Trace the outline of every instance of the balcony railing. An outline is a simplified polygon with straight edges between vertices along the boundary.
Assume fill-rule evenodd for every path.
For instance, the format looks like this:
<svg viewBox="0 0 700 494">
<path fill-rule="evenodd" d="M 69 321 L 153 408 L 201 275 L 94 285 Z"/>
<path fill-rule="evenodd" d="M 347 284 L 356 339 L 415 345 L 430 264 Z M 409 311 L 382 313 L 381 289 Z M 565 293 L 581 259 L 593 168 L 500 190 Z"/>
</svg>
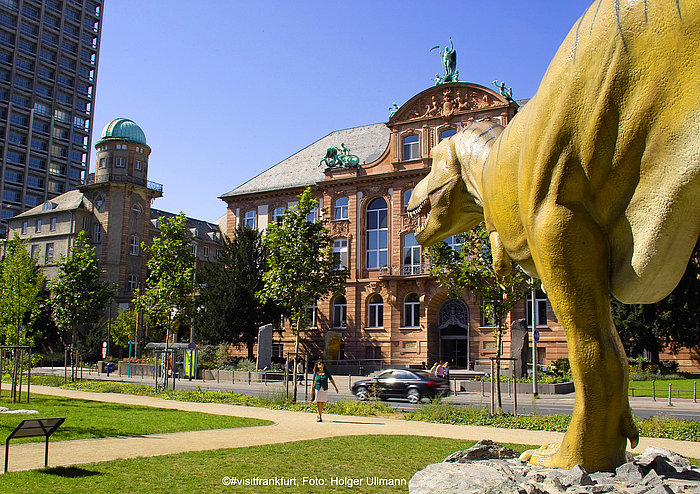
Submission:
<svg viewBox="0 0 700 494">
<path fill-rule="evenodd" d="M 96 179 L 94 173 L 90 173 L 87 177 L 85 185 L 89 185 L 97 183 L 117 182 L 122 183 L 127 183 L 142 186 L 162 194 L 163 190 L 163 186 L 162 184 L 150 181 L 143 178 L 135 177 L 128 175 L 118 175 L 114 174 L 106 175 L 102 175 Z"/>
<path fill-rule="evenodd" d="M 399 266 L 395 265 L 383 267 L 379 267 L 379 276 L 411 276 L 428 274 L 430 267 L 429 263 L 425 262 L 418 265 L 403 265 Z"/>
</svg>

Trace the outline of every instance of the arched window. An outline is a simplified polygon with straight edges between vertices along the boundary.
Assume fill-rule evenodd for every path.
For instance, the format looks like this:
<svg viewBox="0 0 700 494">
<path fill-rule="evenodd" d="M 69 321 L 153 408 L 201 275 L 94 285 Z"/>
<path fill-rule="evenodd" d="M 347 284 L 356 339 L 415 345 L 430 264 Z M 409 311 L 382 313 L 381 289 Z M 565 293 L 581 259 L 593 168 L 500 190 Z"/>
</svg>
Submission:
<svg viewBox="0 0 700 494">
<path fill-rule="evenodd" d="M 366 250 L 367 256 L 366 267 L 370 269 L 374 268 L 385 267 L 388 265 L 388 226 L 387 205 L 385 200 L 381 198 L 375 198 L 369 205 L 367 212 L 367 221 L 366 225 L 367 231 L 367 246 Z"/>
<path fill-rule="evenodd" d="M 339 296 L 334 299 L 333 306 L 333 328 L 345 328 L 347 325 L 347 302 L 345 296 Z"/>
<path fill-rule="evenodd" d="M 133 235 L 131 236 L 130 237 L 129 244 L 130 254 L 135 256 L 139 255 L 139 240 L 138 236 L 134 235 Z"/>
<path fill-rule="evenodd" d="M 315 301 L 314 303 L 305 307 L 304 318 L 307 327 L 316 327 L 317 323 L 317 305 Z"/>
<path fill-rule="evenodd" d="M 244 226 L 253 229 L 256 227 L 256 211 L 254 210 L 249 210 L 244 213 L 244 218 L 243 222 Z"/>
<path fill-rule="evenodd" d="M 405 161 L 419 159 L 420 157 L 420 137 L 417 135 L 412 135 L 404 137 L 403 142 L 403 160 Z"/>
<path fill-rule="evenodd" d="M 278 207 L 273 210 L 272 215 L 272 221 L 276 223 L 281 223 L 284 215 L 284 208 L 280 207 Z"/>
<path fill-rule="evenodd" d="M 335 200 L 334 205 L 334 220 L 348 220 L 348 201 L 349 203 L 348 197 L 340 197 Z"/>
<path fill-rule="evenodd" d="M 405 214 L 408 210 L 408 206 L 410 199 L 412 195 L 413 189 L 409 189 L 403 193 L 403 211 Z"/>
<path fill-rule="evenodd" d="M 457 130 L 454 128 L 449 128 L 441 131 L 439 135 L 439 141 L 443 141 L 442 140 L 450 137 L 456 134 Z"/>
<path fill-rule="evenodd" d="M 405 298 L 404 303 L 404 316 L 403 327 L 420 327 L 420 303 L 418 295 L 415 293 L 411 293 Z"/>
<path fill-rule="evenodd" d="M 334 269 L 347 269 L 348 265 L 348 255 L 347 238 L 341 238 L 339 239 L 335 239 L 333 245 Z"/>
<path fill-rule="evenodd" d="M 408 233 L 403 238 L 403 275 L 411 275 L 420 274 L 421 270 L 421 250 L 420 246 L 416 240 L 414 233 Z"/>
<path fill-rule="evenodd" d="M 368 309 L 369 307 L 368 320 L 368 327 L 373 328 L 378 328 L 383 326 L 383 301 L 382 297 L 378 294 L 374 294 L 369 298 Z"/>
</svg>

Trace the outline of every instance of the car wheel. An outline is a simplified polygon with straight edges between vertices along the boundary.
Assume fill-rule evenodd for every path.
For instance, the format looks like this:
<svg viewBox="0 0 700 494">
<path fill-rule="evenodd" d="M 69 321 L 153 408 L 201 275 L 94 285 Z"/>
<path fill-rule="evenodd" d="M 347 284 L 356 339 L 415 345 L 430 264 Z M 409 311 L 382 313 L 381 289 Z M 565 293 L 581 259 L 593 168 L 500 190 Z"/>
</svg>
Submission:
<svg viewBox="0 0 700 494">
<path fill-rule="evenodd" d="M 356 391 L 356 395 L 360 401 L 364 401 L 368 399 L 368 391 L 366 387 L 358 387 Z"/>
<path fill-rule="evenodd" d="M 410 403 L 415 404 L 419 402 L 421 398 L 420 392 L 418 390 L 414 389 L 410 389 L 407 394 L 407 398 Z"/>
</svg>

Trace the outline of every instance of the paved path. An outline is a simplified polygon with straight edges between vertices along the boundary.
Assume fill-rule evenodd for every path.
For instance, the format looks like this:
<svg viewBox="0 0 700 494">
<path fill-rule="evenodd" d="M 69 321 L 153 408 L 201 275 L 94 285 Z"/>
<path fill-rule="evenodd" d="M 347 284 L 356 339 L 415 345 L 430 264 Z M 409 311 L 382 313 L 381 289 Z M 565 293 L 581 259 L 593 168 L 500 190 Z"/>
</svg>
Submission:
<svg viewBox="0 0 700 494">
<path fill-rule="evenodd" d="M 138 405 L 271 420 L 274 425 L 245 428 L 185 432 L 132 437 L 121 437 L 50 442 L 48 466 L 64 466 L 128 458 L 157 456 L 183 452 L 233 448 L 340 436 L 381 434 L 426 436 L 470 440 L 490 439 L 502 443 L 540 444 L 560 441 L 564 434 L 552 432 L 501 429 L 488 427 L 438 424 L 372 417 L 359 417 L 324 414 L 324 423 L 317 423 L 314 413 L 296 412 L 223 404 L 178 402 L 151 397 L 105 393 L 94 393 L 41 386 L 32 386 L 33 393 L 107 402 Z M 9 471 L 43 468 L 44 442 L 10 445 Z M 700 443 L 658 439 L 642 438 L 634 454 L 651 445 L 667 448 L 686 456 L 700 457 Z M 0 456 L 4 465 L 4 447 Z"/>
</svg>

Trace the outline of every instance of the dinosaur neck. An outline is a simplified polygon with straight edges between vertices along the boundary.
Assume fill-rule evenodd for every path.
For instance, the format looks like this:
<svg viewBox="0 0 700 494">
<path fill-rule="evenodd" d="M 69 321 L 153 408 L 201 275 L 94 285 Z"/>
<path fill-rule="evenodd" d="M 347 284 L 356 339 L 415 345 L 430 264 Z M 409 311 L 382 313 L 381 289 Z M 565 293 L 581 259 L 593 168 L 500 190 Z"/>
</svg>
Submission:
<svg viewBox="0 0 700 494">
<path fill-rule="evenodd" d="M 455 143 L 455 149 L 462 167 L 462 176 L 469 193 L 474 198 L 476 203 L 483 208 L 482 196 L 483 192 L 482 175 L 491 149 L 504 128 L 499 124 L 489 121 L 477 121 L 466 127 L 458 136 Z"/>
</svg>

